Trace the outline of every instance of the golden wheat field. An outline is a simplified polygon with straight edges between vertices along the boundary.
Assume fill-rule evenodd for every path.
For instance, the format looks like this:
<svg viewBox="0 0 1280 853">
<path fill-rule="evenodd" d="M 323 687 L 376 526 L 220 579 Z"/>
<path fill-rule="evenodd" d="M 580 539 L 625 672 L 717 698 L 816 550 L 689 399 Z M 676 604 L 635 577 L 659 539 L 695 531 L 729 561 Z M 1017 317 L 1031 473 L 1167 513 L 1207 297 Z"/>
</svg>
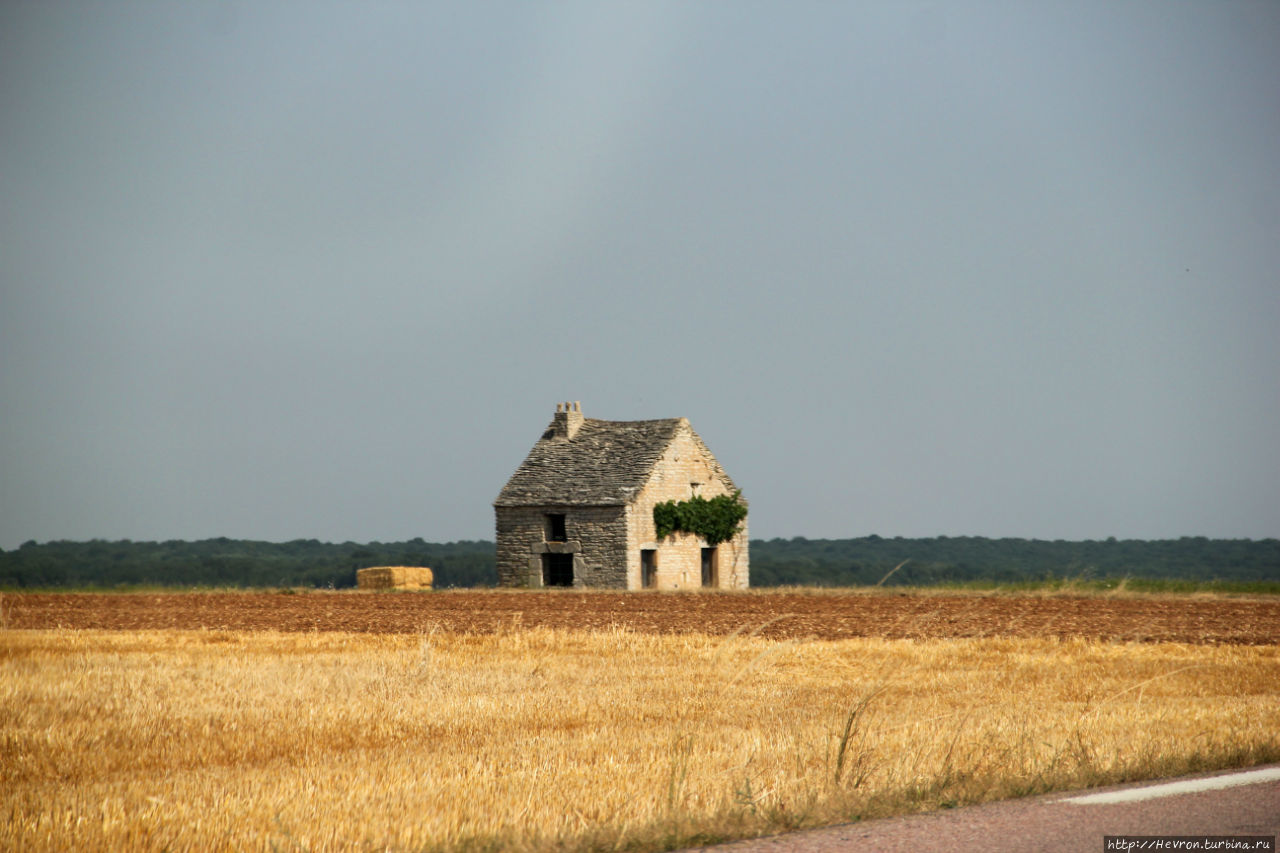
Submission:
<svg viewBox="0 0 1280 853">
<path fill-rule="evenodd" d="M 653 850 L 812 825 L 1181 771 L 1243 765 L 1280 759 L 1280 647 L 1123 643 L 1047 638 L 776 640 L 745 632 L 732 637 L 515 628 L 486 636 L 428 631 L 415 635 L 191 631 L 0 630 L 0 848 L 8 850 Z"/>
</svg>

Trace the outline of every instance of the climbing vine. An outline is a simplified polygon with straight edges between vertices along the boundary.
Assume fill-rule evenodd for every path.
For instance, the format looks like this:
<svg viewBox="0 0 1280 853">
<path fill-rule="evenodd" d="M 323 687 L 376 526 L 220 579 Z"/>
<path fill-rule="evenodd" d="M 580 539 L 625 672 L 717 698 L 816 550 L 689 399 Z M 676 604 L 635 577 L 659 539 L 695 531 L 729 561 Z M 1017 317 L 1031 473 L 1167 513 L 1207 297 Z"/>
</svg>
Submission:
<svg viewBox="0 0 1280 853">
<path fill-rule="evenodd" d="M 738 532 L 740 524 L 747 515 L 747 506 L 740 501 L 740 491 L 730 495 L 721 495 L 711 499 L 695 496 L 686 501 L 668 501 L 654 506 L 653 515 L 658 540 L 663 539 L 676 532 L 686 532 L 701 536 L 712 547 L 731 538 Z"/>
</svg>

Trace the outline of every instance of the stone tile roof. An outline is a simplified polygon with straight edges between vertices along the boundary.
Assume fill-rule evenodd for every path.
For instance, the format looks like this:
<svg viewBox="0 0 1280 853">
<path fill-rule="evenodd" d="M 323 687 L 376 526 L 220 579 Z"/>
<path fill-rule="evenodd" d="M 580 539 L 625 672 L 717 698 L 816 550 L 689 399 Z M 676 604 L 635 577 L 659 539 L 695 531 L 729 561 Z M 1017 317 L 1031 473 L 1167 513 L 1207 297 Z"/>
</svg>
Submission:
<svg viewBox="0 0 1280 853">
<path fill-rule="evenodd" d="M 499 494 L 494 506 L 563 505 L 625 505 L 643 487 L 664 451 L 682 426 L 687 429 L 689 423 L 683 418 L 637 421 L 609 421 L 586 418 L 571 439 L 555 436 L 554 425 L 545 432 Z"/>
</svg>

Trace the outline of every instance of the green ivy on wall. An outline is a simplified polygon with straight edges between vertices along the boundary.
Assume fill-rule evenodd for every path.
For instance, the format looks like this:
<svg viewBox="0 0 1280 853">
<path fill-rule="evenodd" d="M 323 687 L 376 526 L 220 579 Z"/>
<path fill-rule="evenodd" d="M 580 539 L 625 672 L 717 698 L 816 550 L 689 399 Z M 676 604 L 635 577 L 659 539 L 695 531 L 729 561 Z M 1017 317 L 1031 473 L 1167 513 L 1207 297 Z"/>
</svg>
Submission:
<svg viewBox="0 0 1280 853">
<path fill-rule="evenodd" d="M 740 490 L 732 495 L 722 495 L 709 499 L 696 496 L 686 501 L 668 501 L 654 506 L 653 515 L 658 540 L 663 539 L 676 532 L 686 532 L 701 536 L 712 547 L 731 538 L 738 532 L 740 524 L 747 514 L 747 507 L 740 501 Z"/>
</svg>

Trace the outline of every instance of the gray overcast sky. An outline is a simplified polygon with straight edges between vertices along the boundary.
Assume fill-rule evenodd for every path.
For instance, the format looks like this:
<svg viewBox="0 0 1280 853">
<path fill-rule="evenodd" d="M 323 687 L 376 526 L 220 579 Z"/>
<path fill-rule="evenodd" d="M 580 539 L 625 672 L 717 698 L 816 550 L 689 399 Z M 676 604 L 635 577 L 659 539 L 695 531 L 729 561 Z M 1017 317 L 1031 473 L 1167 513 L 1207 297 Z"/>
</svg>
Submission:
<svg viewBox="0 0 1280 853">
<path fill-rule="evenodd" d="M 1280 537 L 1280 2 L 1017 2 L 695 3 L 6 2 L 0 15 L 0 548 L 32 539 L 311 538 L 334 541 L 492 539 L 492 500 L 563 400 L 581 400 L 586 416 L 619 420 L 687 416 L 751 500 L 751 536 L 975 535 L 1050 538 Z"/>
</svg>

